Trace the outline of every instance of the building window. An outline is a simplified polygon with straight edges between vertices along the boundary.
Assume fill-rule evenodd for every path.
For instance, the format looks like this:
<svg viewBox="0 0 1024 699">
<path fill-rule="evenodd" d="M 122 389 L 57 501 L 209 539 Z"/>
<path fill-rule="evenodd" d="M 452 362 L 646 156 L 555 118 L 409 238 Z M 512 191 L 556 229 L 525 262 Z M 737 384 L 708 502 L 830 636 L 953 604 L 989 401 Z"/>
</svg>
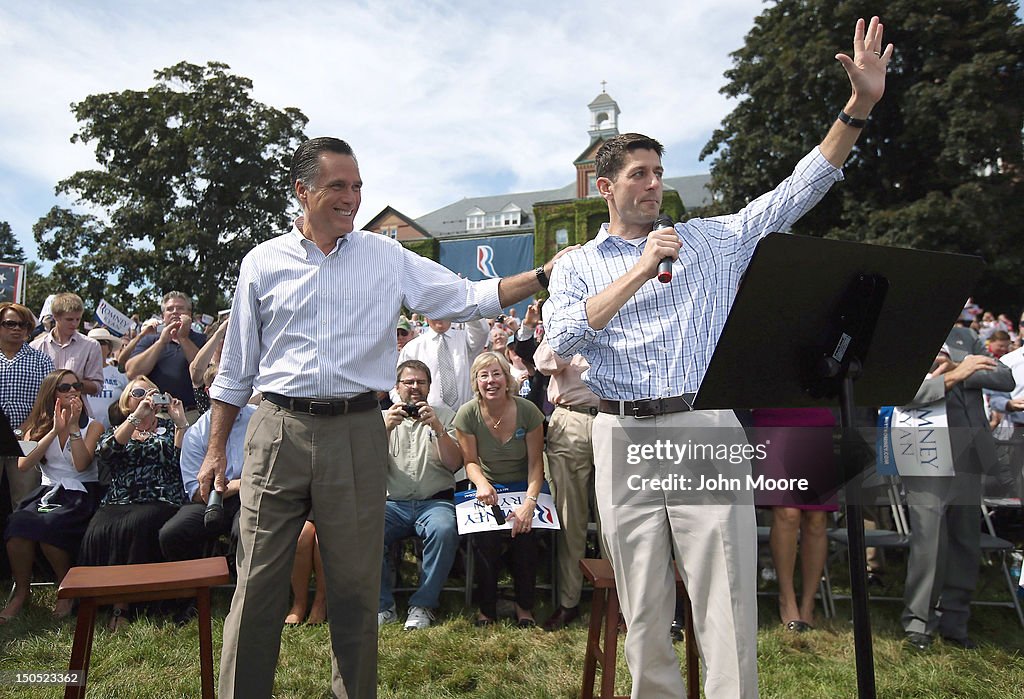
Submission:
<svg viewBox="0 0 1024 699">
<path fill-rule="evenodd" d="M 567 246 L 569 241 L 569 237 L 568 230 L 564 228 L 560 228 L 555 231 L 555 240 L 558 250 Z"/>
<path fill-rule="evenodd" d="M 484 212 L 478 210 L 478 213 L 471 213 L 467 215 L 467 230 L 482 230 L 485 226 L 485 216 Z"/>
<path fill-rule="evenodd" d="M 384 229 L 385 234 L 389 237 L 393 239 L 397 239 L 398 230 L 397 226 L 392 226 Z"/>
<path fill-rule="evenodd" d="M 515 211 L 513 212 L 505 212 L 503 215 L 503 226 L 507 227 L 520 226 L 520 211 Z"/>
<path fill-rule="evenodd" d="M 600 195 L 597 186 L 596 181 L 597 177 L 595 172 L 591 172 L 588 174 L 587 185 L 587 197 L 597 197 Z"/>
</svg>

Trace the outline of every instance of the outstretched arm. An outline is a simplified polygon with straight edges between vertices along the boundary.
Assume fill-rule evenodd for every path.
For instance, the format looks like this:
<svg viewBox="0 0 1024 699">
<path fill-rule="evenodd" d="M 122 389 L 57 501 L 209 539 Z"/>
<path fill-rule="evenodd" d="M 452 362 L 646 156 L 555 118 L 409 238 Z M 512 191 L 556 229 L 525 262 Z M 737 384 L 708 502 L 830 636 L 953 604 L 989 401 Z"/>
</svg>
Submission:
<svg viewBox="0 0 1024 699">
<path fill-rule="evenodd" d="M 865 120 L 884 93 L 887 65 L 893 53 L 893 44 L 883 47 L 882 39 L 884 27 L 876 15 L 865 28 L 865 20 L 859 19 L 856 25 L 853 44 L 853 57 L 840 53 L 835 57 L 844 67 L 850 80 L 852 93 L 843 109 L 844 113 L 854 120 Z M 835 167 L 842 167 L 863 129 L 837 119 L 819 146 L 824 157 Z"/>
</svg>

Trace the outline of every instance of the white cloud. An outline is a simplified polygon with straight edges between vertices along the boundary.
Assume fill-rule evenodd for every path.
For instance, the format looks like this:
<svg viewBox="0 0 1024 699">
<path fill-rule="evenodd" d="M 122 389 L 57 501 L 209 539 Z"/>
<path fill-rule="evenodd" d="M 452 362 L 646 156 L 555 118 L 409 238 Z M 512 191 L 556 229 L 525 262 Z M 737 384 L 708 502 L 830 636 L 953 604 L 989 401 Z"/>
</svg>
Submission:
<svg viewBox="0 0 1024 699">
<path fill-rule="evenodd" d="M 652 1 L 639 6 L 604 0 L 581 3 L 528 0 L 518 3 L 464 2 L 339 1 L 310 9 L 276 0 L 257 3 L 150 2 L 46 3 L 0 8 L 0 89 L 6 97 L 0 107 L 0 220 L 8 220 L 31 252 L 30 226 L 55 203 L 51 188 L 61 177 L 94 165 L 89 148 L 68 143 L 77 126 L 68 105 L 92 93 L 148 88 L 154 71 L 181 61 L 222 61 L 254 82 L 254 98 L 276 107 L 298 106 L 310 119 L 308 135 L 337 135 L 349 141 L 359 154 L 366 186 L 359 222 L 365 222 L 388 203 L 415 217 L 461 197 L 498 192 L 496 182 L 513 191 L 563 186 L 575 177 L 571 162 L 587 144 L 588 102 L 600 92 L 602 79 L 622 110 L 619 128 L 647 132 L 670 146 L 666 164 L 669 174 L 706 171 L 696 154 L 728 111 L 722 75 L 764 3 L 759 0 Z"/>
</svg>

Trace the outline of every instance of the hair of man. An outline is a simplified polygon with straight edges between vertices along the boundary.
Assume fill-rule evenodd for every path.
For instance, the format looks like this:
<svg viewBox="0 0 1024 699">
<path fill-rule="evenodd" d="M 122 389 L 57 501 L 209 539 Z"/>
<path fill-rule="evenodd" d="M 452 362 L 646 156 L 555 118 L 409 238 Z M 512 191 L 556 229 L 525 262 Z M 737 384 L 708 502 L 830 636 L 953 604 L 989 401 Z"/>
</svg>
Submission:
<svg viewBox="0 0 1024 699">
<path fill-rule="evenodd" d="M 664 152 L 664 147 L 657 140 L 638 133 L 628 133 L 615 136 L 604 143 L 599 149 L 595 157 L 597 177 L 603 177 L 614 181 L 624 166 L 627 154 L 638 149 L 654 150 L 660 158 Z"/>
<path fill-rule="evenodd" d="M 358 166 L 355 154 L 349 144 L 343 140 L 331 137 L 318 137 L 306 141 L 299 145 L 293 156 L 291 164 L 291 180 L 293 188 L 296 182 L 301 182 L 307 190 L 315 190 L 320 166 L 320 154 L 328 152 L 351 156 Z"/>
<path fill-rule="evenodd" d="M 410 359 L 402 362 L 398 365 L 396 372 L 396 384 L 402 379 L 402 375 L 405 370 L 408 369 L 422 372 L 426 377 L 428 384 L 432 382 L 432 377 L 429 367 L 422 361 L 414 359 Z"/>
<path fill-rule="evenodd" d="M 165 310 L 168 303 L 174 299 L 181 299 L 186 305 L 191 312 L 192 306 L 192 301 L 190 296 L 181 291 L 173 290 L 164 294 L 161 303 L 161 311 Z"/>
<path fill-rule="evenodd" d="M 84 312 L 84 303 L 80 296 L 71 292 L 62 292 L 55 295 L 51 302 L 51 314 L 55 316 L 71 313 L 80 313 Z"/>
</svg>

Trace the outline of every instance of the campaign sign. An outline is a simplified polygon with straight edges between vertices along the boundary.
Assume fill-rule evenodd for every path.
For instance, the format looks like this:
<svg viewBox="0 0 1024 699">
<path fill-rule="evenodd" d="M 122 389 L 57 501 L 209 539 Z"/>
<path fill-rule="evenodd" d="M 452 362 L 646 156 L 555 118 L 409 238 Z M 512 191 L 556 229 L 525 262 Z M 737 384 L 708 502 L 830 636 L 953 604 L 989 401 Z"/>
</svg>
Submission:
<svg viewBox="0 0 1024 699">
<path fill-rule="evenodd" d="M 950 477 L 955 474 L 944 403 L 940 401 L 919 408 L 883 407 L 879 413 L 879 430 L 876 442 L 878 474 L 884 475 Z"/>
<path fill-rule="evenodd" d="M 25 266 L 21 264 L 17 263 L 0 262 L 0 302 L 13 302 L 23 304 L 25 296 Z"/>
<path fill-rule="evenodd" d="M 497 493 L 499 505 L 506 518 L 505 525 L 498 525 L 494 519 L 490 507 L 480 504 L 476 499 L 476 489 L 455 492 L 455 506 L 459 535 L 487 531 L 511 530 L 510 515 L 525 502 L 527 482 L 518 482 L 505 485 L 497 483 L 492 484 Z M 533 529 L 561 529 L 547 482 L 544 482 L 537 501 L 532 525 Z"/>
<path fill-rule="evenodd" d="M 123 336 L 131 330 L 135 324 L 129 317 L 102 299 L 96 310 L 96 315 L 111 332 L 119 336 Z"/>
</svg>

